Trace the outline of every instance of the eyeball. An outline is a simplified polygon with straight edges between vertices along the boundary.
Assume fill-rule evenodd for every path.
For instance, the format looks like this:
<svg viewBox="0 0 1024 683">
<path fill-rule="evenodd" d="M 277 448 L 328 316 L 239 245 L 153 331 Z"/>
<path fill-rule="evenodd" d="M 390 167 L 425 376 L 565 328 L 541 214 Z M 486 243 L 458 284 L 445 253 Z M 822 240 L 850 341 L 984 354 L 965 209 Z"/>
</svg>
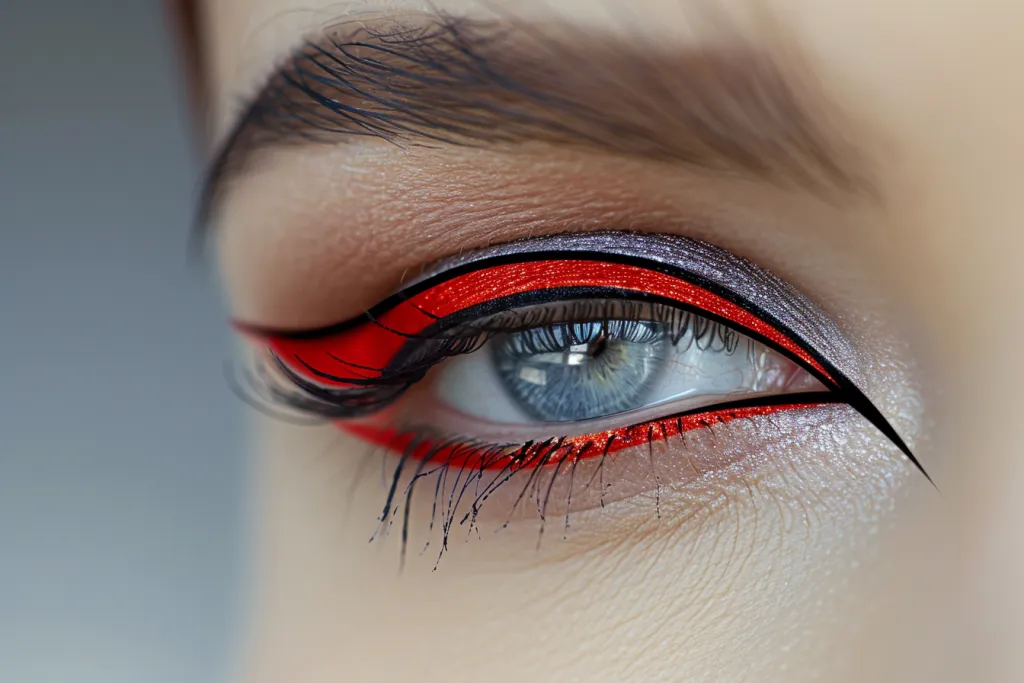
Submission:
<svg viewBox="0 0 1024 683">
<path fill-rule="evenodd" d="M 784 355 L 729 327 L 690 312 L 672 317 L 656 307 L 647 311 L 648 320 L 616 318 L 581 322 L 556 322 L 493 337 L 478 351 L 454 358 L 440 368 L 432 389 L 432 398 L 445 409 L 482 428 L 491 427 L 505 432 L 512 427 L 535 428 L 539 425 L 555 425 L 564 430 L 568 424 L 613 420 L 623 422 L 656 411 L 666 415 L 739 398 L 826 390 L 816 378 Z"/>
</svg>

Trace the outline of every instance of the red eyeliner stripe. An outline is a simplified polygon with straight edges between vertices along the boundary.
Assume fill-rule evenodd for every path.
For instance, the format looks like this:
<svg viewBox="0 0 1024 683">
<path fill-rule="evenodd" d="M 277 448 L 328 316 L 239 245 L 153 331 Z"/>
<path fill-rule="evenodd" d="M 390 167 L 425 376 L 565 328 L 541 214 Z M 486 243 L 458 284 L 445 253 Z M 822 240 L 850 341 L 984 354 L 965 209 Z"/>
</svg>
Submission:
<svg viewBox="0 0 1024 683">
<path fill-rule="evenodd" d="M 271 336 L 268 341 L 273 351 L 295 371 L 322 385 L 344 387 L 352 384 L 323 377 L 370 379 L 376 377 L 409 339 L 440 319 L 464 309 L 506 296 L 550 289 L 572 287 L 608 287 L 663 297 L 714 314 L 760 334 L 789 351 L 834 384 L 833 380 L 820 364 L 790 338 L 745 309 L 703 288 L 666 274 L 633 265 L 595 261 L 550 260 L 500 265 L 463 274 L 412 296 L 381 315 L 378 319 L 328 337 L 297 339 Z M 311 374 L 306 366 L 313 368 L 320 374 Z"/>
<path fill-rule="evenodd" d="M 730 408 L 674 417 L 661 418 L 653 421 L 598 433 L 562 439 L 556 449 L 549 441 L 530 447 L 512 447 L 505 453 L 496 453 L 493 448 L 451 442 L 426 440 L 418 433 L 363 423 L 337 423 L 347 432 L 373 444 L 418 460 L 424 460 L 458 468 L 497 470 L 508 468 L 512 471 L 535 468 L 539 466 L 553 466 L 566 457 L 582 460 L 614 453 L 629 448 L 667 439 L 696 429 L 705 428 L 739 419 L 752 418 L 788 410 L 827 405 L 816 402 L 754 406 Z"/>
</svg>

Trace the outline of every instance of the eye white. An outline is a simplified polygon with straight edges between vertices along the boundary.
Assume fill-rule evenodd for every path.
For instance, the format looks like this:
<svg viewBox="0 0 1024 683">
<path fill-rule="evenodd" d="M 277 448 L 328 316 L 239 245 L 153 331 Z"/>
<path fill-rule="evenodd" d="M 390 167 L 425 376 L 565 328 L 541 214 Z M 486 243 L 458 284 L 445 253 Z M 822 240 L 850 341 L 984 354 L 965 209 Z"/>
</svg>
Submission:
<svg viewBox="0 0 1024 683">
<path fill-rule="evenodd" d="M 741 335 L 736 349 L 730 353 L 719 350 L 709 350 L 703 345 L 695 343 L 688 331 L 677 344 L 668 346 L 668 355 L 643 402 L 617 415 L 624 416 L 633 412 L 659 407 L 662 414 L 671 414 L 731 400 L 804 391 L 825 391 L 823 385 L 793 361 L 760 343 Z M 534 426 L 542 423 L 528 415 L 517 402 L 497 370 L 491 347 L 496 342 L 492 340 L 476 352 L 453 358 L 440 368 L 432 389 L 435 399 L 448 409 L 456 411 L 464 417 L 498 426 Z M 551 355 L 550 361 L 571 365 L 585 362 L 586 346 L 577 349 L 567 348 L 564 354 L 535 354 L 534 360 Z M 534 365 L 524 365 L 518 374 L 521 381 L 543 386 L 549 381 L 546 373 Z"/>
</svg>

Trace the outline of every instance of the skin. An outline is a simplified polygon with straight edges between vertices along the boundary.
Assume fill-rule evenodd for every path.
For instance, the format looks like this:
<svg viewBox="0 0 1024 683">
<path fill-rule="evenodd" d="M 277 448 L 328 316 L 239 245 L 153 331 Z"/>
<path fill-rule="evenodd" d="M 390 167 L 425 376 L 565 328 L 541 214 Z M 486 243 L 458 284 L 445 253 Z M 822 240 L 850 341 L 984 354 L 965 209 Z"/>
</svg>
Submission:
<svg viewBox="0 0 1024 683">
<path fill-rule="evenodd" d="M 417 552 L 432 535 L 416 525 L 406 566 L 399 572 L 396 532 L 367 544 L 384 498 L 378 475 L 358 470 L 366 447 L 332 427 L 298 427 L 261 416 L 254 419 L 253 448 L 261 455 L 251 618 L 241 658 L 240 679 L 247 682 L 426 681 L 906 681 L 1019 680 L 1024 664 L 1013 635 L 1024 631 L 1024 601 L 1015 578 L 1024 575 L 1019 529 L 1024 462 L 1015 457 L 1023 440 L 1013 392 L 1023 379 L 1017 349 L 1022 326 L 1018 256 L 1024 89 L 1013 75 L 1024 54 L 1019 38 L 1024 6 L 999 0 L 930 2 L 764 0 L 719 8 L 749 41 L 799 46 L 800 65 L 814 74 L 817 93 L 878 190 L 873 199 L 825 199 L 805 190 L 539 144 L 512 151 L 448 147 L 400 149 L 379 141 L 287 149 L 262 156 L 227 192 L 216 222 L 223 274 L 235 317 L 274 327 L 313 327 L 348 318 L 395 288 L 406 271 L 464 248 L 542 232 L 630 227 L 704 238 L 767 267 L 818 302 L 839 323 L 858 351 L 862 387 L 907 439 L 937 484 L 937 491 L 882 437 L 848 410 L 784 420 L 773 430 L 737 426 L 715 433 L 743 462 L 708 477 L 687 477 L 672 468 L 657 508 L 651 493 L 630 495 L 602 509 L 583 510 L 537 545 L 538 519 L 526 515 L 495 535 L 499 513 L 479 536 L 457 532 L 439 565 L 435 551 Z M 208 0 L 204 8 L 214 140 L 224 137 L 242 97 L 249 96 L 300 37 L 364 6 L 315 0 Z M 559 19 L 680 49 L 717 38 L 684 2 L 515 2 L 516 16 Z M 439 3 L 446 8 L 485 13 L 473 3 Z M 412 517 L 426 520 L 425 496 Z"/>
</svg>

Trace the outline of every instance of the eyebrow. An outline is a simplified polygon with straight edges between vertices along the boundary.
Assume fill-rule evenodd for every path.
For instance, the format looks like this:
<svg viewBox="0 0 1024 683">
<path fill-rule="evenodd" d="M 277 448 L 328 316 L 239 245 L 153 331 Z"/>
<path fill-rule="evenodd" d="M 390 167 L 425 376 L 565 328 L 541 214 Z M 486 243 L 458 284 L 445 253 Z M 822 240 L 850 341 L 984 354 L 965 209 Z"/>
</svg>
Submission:
<svg viewBox="0 0 1024 683">
<path fill-rule="evenodd" d="M 873 194 L 855 154 L 829 124 L 825 99 L 803 70 L 784 68 L 772 51 L 738 38 L 719 44 L 680 50 L 635 37 L 604 34 L 562 23 L 536 25 L 507 19 L 483 20 L 433 13 L 351 19 L 331 26 L 307 40 L 282 62 L 247 106 L 211 164 L 200 202 L 198 224 L 205 225 L 228 184 L 243 174 L 260 152 L 289 146 L 331 144 L 375 137 L 402 147 L 472 146 L 502 149 L 536 142 L 678 165 L 704 172 L 723 172 L 807 188 Z"/>
</svg>

